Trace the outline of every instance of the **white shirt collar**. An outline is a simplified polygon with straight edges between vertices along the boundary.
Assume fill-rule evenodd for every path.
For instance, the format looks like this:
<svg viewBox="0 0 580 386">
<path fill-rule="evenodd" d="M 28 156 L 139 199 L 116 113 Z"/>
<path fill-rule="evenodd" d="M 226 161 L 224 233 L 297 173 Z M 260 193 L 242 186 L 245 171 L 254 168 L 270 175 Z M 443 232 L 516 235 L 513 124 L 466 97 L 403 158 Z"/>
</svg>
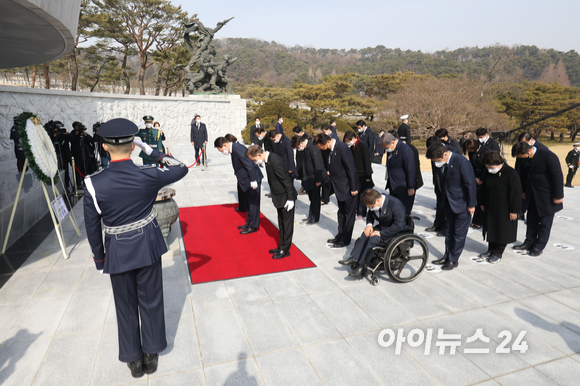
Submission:
<svg viewBox="0 0 580 386">
<path fill-rule="evenodd" d="M 332 143 L 331 149 L 331 153 L 334 149 L 336 144 L 336 140 L 335 139 L 331 139 Z"/>
<path fill-rule="evenodd" d="M 268 163 L 268 160 L 270 152 L 266 151 L 265 154 L 264 162 L 267 163 Z"/>
<path fill-rule="evenodd" d="M 453 152 L 451 151 L 449 151 L 450 154 L 448 160 L 447 159 L 446 165 L 448 165 L 450 161 L 452 156 L 453 156 Z"/>
</svg>

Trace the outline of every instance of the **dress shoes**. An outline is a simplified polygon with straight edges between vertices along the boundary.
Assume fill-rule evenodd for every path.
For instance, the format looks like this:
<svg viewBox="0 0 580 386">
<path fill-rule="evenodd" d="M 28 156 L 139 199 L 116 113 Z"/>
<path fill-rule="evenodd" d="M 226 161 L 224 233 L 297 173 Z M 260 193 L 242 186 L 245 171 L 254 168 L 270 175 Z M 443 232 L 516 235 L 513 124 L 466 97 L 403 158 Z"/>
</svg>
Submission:
<svg viewBox="0 0 580 386">
<path fill-rule="evenodd" d="M 574 186 L 570 185 L 565 185 L 565 187 L 570 188 L 574 188 Z"/>
<path fill-rule="evenodd" d="M 286 251 L 280 250 L 271 257 L 274 259 L 282 259 L 282 258 L 290 256 L 290 255 L 289 251 Z"/>
<path fill-rule="evenodd" d="M 248 227 L 244 229 L 239 233 L 244 235 L 254 233 L 258 231 L 258 228 L 252 228 Z"/>
<path fill-rule="evenodd" d="M 345 248 L 349 245 L 348 244 L 341 242 L 334 242 L 330 247 L 332 249 L 336 249 Z"/>
<path fill-rule="evenodd" d="M 425 228 L 425 231 L 428 232 L 437 232 L 441 231 L 434 226 L 433 226 L 429 228 Z"/>
<path fill-rule="evenodd" d="M 235 209 L 236 212 L 244 213 L 247 211 L 245 210 L 241 210 L 238 208 Z"/>
<path fill-rule="evenodd" d="M 313 225 L 317 223 L 318 222 L 311 219 L 309 219 L 303 223 L 305 224 L 303 225 Z"/>
<path fill-rule="evenodd" d="M 332 238 L 334 239 L 329 239 L 327 240 L 327 244 L 333 244 L 337 242 L 336 238 Z"/>
<path fill-rule="evenodd" d="M 438 237 L 446 237 L 446 235 L 447 235 L 445 231 L 440 231 L 435 235 Z"/>
<path fill-rule="evenodd" d="M 264 195 L 267 196 L 265 197 L 272 198 L 272 195 L 269 193 L 268 193 Z"/>
<path fill-rule="evenodd" d="M 357 260 L 356 260 L 351 257 L 350 257 L 346 260 L 339 260 L 338 263 L 342 265 L 351 265 L 357 263 Z"/>
<path fill-rule="evenodd" d="M 145 352 L 143 359 L 143 371 L 147 374 L 152 374 L 156 372 L 158 367 L 158 358 L 159 358 L 158 354 L 146 354 Z"/>
<path fill-rule="evenodd" d="M 361 267 L 357 267 L 356 269 L 349 273 L 350 278 L 351 277 L 358 278 L 362 278 L 363 276 L 363 270 Z"/>
<path fill-rule="evenodd" d="M 489 263 L 492 264 L 496 264 L 500 262 L 501 261 L 501 257 L 492 254 L 485 260 Z"/>
<path fill-rule="evenodd" d="M 447 259 L 445 257 L 432 261 L 432 264 L 438 265 L 442 265 L 446 263 L 447 263 Z"/>
<path fill-rule="evenodd" d="M 511 248 L 514 250 L 527 250 L 531 249 L 531 245 L 529 244 L 523 243 L 519 245 L 515 245 Z"/>
<path fill-rule="evenodd" d="M 272 249 L 271 249 L 268 251 L 270 255 L 271 254 L 277 254 L 275 253 L 279 252 L 279 246 L 278 248 Z"/>
<path fill-rule="evenodd" d="M 531 256 L 535 257 L 539 256 L 543 253 L 542 251 L 535 248 L 533 248 L 528 251 L 528 255 Z"/>
<path fill-rule="evenodd" d="M 458 263 L 457 262 L 453 263 L 449 262 L 444 263 L 441 268 L 443 270 L 452 270 L 457 267 L 458 267 Z"/>
<path fill-rule="evenodd" d="M 243 230 L 249 227 L 248 226 L 247 224 L 244 225 L 238 226 L 237 228 L 241 230 Z"/>
<path fill-rule="evenodd" d="M 478 255 L 479 260 L 480 259 L 490 257 L 492 255 L 489 251 Z"/>
<path fill-rule="evenodd" d="M 142 357 L 136 361 L 131 362 L 126 364 L 127 365 L 131 371 L 131 375 L 135 378 L 139 378 L 143 376 L 144 375 L 143 366 L 143 357 Z"/>
</svg>

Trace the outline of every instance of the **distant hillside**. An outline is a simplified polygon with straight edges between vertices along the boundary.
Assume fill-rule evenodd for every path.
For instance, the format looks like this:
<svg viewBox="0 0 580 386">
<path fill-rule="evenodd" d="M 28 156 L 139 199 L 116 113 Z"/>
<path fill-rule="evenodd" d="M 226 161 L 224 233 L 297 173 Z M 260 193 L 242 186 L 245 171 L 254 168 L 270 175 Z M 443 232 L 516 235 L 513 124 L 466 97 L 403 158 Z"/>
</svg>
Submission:
<svg viewBox="0 0 580 386">
<path fill-rule="evenodd" d="M 253 39 L 230 38 L 215 40 L 218 55 L 228 54 L 238 58 L 228 73 L 235 81 L 247 83 L 259 80 L 269 83 L 290 85 L 294 81 L 306 83 L 316 83 L 325 75 L 353 72 L 368 75 L 391 74 L 397 71 L 410 71 L 420 74 L 438 76 L 466 74 L 487 79 L 490 74 L 493 79 L 513 81 L 531 80 L 552 83 L 557 81 L 565 86 L 580 86 L 580 56 L 576 51 L 562 52 L 551 49 L 540 49 L 535 46 L 519 46 L 509 47 L 503 46 L 462 48 L 452 51 L 439 51 L 432 53 L 425 53 L 418 51 L 391 49 L 381 46 L 356 50 L 318 49 L 298 46 L 288 47 L 280 44 Z"/>
</svg>

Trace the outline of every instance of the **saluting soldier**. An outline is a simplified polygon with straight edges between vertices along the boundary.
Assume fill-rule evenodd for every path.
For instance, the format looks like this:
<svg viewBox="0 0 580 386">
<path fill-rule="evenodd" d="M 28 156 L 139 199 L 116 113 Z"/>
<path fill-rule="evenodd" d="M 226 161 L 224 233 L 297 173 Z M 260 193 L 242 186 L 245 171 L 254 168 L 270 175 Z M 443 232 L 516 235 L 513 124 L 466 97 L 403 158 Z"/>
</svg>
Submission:
<svg viewBox="0 0 580 386">
<path fill-rule="evenodd" d="M 567 155 L 565 160 L 567 164 L 568 168 L 568 174 L 566 180 L 566 184 L 565 186 L 569 188 L 573 188 L 572 181 L 577 170 L 579 166 L 580 154 L 580 143 L 573 143 L 574 148 Z"/>
<path fill-rule="evenodd" d="M 162 151 L 162 141 L 166 139 L 161 129 L 153 128 L 154 117 L 148 115 L 143 117 L 145 124 L 145 128 L 138 131 L 137 136 L 145 143 L 155 150 Z M 138 156 L 143 159 L 143 165 L 153 165 L 157 166 L 157 163 L 142 150 Z"/>
<path fill-rule="evenodd" d="M 84 214 L 86 230 L 97 270 L 110 275 L 117 317 L 119 349 L 119 360 L 128 364 L 133 377 L 137 378 L 156 371 L 158 363 L 158 354 L 167 347 L 164 312 L 161 257 L 167 250 L 161 231 L 152 211 L 159 189 L 183 178 L 189 169 L 182 163 L 151 147 L 135 136 L 139 131 L 137 126 L 129 120 L 118 118 L 104 123 L 99 130 L 104 142 L 102 146 L 111 156 L 110 166 L 85 178 Z M 156 164 L 160 163 L 163 168 L 152 166 L 136 166 L 129 157 L 136 146 Z M 101 221 L 104 226 L 104 242 Z"/>
</svg>

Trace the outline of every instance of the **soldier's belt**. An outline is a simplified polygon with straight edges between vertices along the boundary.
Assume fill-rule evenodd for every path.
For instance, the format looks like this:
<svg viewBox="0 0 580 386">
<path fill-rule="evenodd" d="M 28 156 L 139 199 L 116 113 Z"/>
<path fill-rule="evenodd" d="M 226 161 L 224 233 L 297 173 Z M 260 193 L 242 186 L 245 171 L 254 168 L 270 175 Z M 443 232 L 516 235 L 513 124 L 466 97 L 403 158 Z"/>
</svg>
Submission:
<svg viewBox="0 0 580 386">
<path fill-rule="evenodd" d="M 115 235 L 124 233 L 142 228 L 151 222 L 152 222 L 155 217 L 152 211 L 149 215 L 142 219 L 132 223 L 120 226 L 112 227 L 105 226 L 104 229 L 106 234 L 115 234 Z"/>
</svg>

